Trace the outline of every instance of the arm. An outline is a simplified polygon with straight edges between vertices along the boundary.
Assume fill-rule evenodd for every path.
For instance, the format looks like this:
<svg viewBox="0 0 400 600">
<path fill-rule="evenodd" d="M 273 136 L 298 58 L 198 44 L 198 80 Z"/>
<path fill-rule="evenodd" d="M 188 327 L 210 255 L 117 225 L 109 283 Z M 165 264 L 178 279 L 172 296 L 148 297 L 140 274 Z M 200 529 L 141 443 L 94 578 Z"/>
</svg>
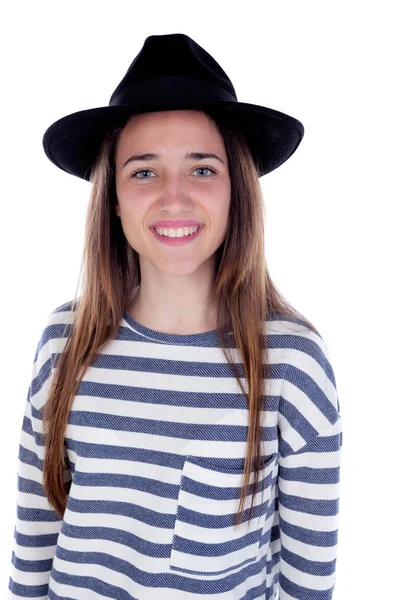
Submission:
<svg viewBox="0 0 400 600">
<path fill-rule="evenodd" d="M 278 477 L 278 503 L 281 546 L 280 567 L 278 578 L 280 600 L 329 600 L 333 597 L 338 540 L 340 468 L 342 441 L 342 424 L 334 376 L 323 341 L 311 333 L 308 339 L 302 338 L 291 363 L 286 370 L 281 399 L 281 420 L 282 438 Z"/>
<path fill-rule="evenodd" d="M 17 476 L 18 484 L 16 504 L 16 520 L 11 562 L 11 570 L 7 600 L 13 600 L 17 598 L 34 598 L 38 600 L 48 600 L 48 586 L 58 535 L 62 525 L 62 521 L 46 499 L 42 485 L 44 450 L 41 410 L 44 405 L 52 371 L 51 364 L 50 335 L 51 327 L 45 327 L 37 348 L 32 373 L 31 383 L 25 405 L 25 409 L 20 437 Z M 64 481 L 71 481 L 71 473 L 69 469 L 65 472 Z"/>
</svg>

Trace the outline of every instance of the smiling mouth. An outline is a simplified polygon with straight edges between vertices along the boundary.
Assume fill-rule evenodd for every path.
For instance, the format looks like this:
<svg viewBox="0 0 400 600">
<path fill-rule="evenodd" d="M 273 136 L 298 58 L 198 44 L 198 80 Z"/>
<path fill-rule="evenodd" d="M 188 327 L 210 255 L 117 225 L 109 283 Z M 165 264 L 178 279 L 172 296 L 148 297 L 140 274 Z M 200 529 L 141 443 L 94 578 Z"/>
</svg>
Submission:
<svg viewBox="0 0 400 600">
<path fill-rule="evenodd" d="M 157 238 L 160 243 L 165 244 L 171 246 L 179 246 L 189 244 L 193 241 L 197 239 L 201 232 L 204 227 L 204 225 L 198 228 L 194 233 L 186 235 L 174 236 L 165 235 L 158 233 L 154 227 L 149 227 L 155 237 Z"/>
<path fill-rule="evenodd" d="M 203 228 L 203 224 L 198 226 L 182 227 L 177 228 L 157 227 L 152 226 L 149 228 L 159 235 L 167 238 L 174 239 L 189 237 L 199 232 Z M 184 234 L 176 235 L 180 229 Z M 170 235 L 169 233 L 170 230 L 176 233 L 174 235 Z M 185 230 L 188 230 L 188 233 L 185 233 Z M 164 231 L 169 232 L 165 234 Z"/>
</svg>

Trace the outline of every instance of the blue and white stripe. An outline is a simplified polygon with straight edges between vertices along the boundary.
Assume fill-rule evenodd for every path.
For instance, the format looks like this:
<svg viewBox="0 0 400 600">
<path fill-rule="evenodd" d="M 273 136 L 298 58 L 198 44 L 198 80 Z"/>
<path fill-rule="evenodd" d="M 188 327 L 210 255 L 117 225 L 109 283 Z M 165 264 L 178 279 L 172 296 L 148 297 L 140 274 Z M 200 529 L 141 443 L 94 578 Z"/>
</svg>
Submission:
<svg viewBox="0 0 400 600">
<path fill-rule="evenodd" d="M 61 337 L 66 323 L 70 326 L 73 315 L 70 302 L 53 311 L 46 322 L 37 347 L 21 431 L 18 470 L 17 510 L 8 599 L 93 600 L 116 598 L 120 600 L 180 600 L 211 597 L 215 600 L 328 600 L 333 597 L 338 540 L 340 467 L 342 440 L 341 418 L 335 378 L 324 341 L 304 323 L 277 314 L 265 321 L 270 365 L 261 415 L 263 464 L 250 523 L 247 519 L 252 491 L 249 486 L 243 522 L 235 529 L 234 518 L 238 508 L 247 439 L 247 403 L 219 345 L 215 331 L 189 335 L 165 334 L 146 328 L 125 313 L 118 334 L 99 352 L 86 372 L 74 400 L 66 432 L 65 453 L 69 466 L 64 476 L 71 484 L 65 518 L 59 519 L 42 492 L 42 472 L 44 453 L 41 416 L 55 363 L 67 340 Z M 232 348 L 246 392 L 247 386 L 238 349 Z"/>
</svg>

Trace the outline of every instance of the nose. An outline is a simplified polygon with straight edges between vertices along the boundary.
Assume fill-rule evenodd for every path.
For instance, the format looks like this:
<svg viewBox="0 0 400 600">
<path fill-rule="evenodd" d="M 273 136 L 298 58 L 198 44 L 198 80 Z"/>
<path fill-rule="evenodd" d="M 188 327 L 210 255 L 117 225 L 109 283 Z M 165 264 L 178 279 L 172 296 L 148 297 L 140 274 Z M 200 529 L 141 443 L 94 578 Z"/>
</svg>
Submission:
<svg viewBox="0 0 400 600">
<path fill-rule="evenodd" d="M 161 210 L 169 213 L 178 214 L 183 211 L 192 211 L 193 202 L 186 188 L 185 183 L 179 175 L 170 175 L 165 178 L 159 198 L 159 205 L 163 205 Z"/>
</svg>

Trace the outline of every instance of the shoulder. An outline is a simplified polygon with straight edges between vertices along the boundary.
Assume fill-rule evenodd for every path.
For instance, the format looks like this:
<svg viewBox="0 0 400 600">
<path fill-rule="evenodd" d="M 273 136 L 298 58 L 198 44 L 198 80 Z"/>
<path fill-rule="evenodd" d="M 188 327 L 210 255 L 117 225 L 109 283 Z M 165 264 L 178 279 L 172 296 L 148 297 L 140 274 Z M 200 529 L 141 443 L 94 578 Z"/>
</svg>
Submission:
<svg viewBox="0 0 400 600">
<path fill-rule="evenodd" d="M 35 357 L 35 362 L 39 359 L 42 361 L 49 359 L 52 355 L 60 352 L 66 341 L 74 316 L 73 299 L 63 304 L 54 308 L 45 318 L 42 324 L 40 337 L 37 345 Z"/>
<path fill-rule="evenodd" d="M 73 318 L 72 301 L 71 301 L 57 307 L 48 314 L 44 319 L 40 328 L 40 334 L 37 342 L 32 369 L 29 397 L 30 404 L 37 411 L 41 410 L 46 400 L 47 386 L 48 381 L 53 373 L 57 358 L 61 353 L 66 343 L 70 326 Z M 39 415 L 36 411 L 35 416 Z"/>
<path fill-rule="evenodd" d="M 318 364 L 326 372 L 333 376 L 327 344 L 320 333 L 310 327 L 310 325 L 304 320 L 279 313 L 275 313 L 266 319 L 265 330 L 270 341 L 269 346 L 280 351 L 281 361 L 285 363 L 286 372 L 290 370 L 290 366 L 299 368 L 314 364 L 315 368 Z"/>
<path fill-rule="evenodd" d="M 304 321 L 288 319 L 282 317 L 267 324 L 272 336 L 276 336 L 273 345 L 277 352 L 275 359 L 281 364 L 281 377 L 279 411 L 279 420 L 282 436 L 288 446 L 284 448 L 285 453 L 296 451 L 308 441 L 317 437 L 323 432 L 329 431 L 340 419 L 340 409 L 335 377 L 328 350 L 325 340 Z"/>
</svg>

